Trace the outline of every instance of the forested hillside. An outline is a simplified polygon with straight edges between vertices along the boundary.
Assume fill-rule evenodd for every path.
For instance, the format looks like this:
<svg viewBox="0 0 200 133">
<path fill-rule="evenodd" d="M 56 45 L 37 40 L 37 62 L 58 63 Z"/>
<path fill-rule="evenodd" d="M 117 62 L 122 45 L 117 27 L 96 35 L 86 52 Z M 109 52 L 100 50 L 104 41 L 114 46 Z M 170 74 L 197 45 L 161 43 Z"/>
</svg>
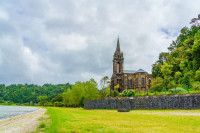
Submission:
<svg viewBox="0 0 200 133">
<path fill-rule="evenodd" d="M 53 106 L 63 106 L 78 107 L 83 106 L 86 100 L 103 99 L 109 94 L 109 84 L 106 82 L 110 79 L 106 76 L 101 79 L 101 88 L 99 91 L 98 86 L 98 85 L 94 79 L 89 79 L 91 80 L 83 82 L 77 81 L 74 85 L 68 84 L 70 83 L 54 85 L 50 84 L 45 84 L 42 86 L 31 84 L 32 85 L 27 84 L 23 85 L 21 84 L 15 85 L 15 84 L 7 86 L 3 85 L 0 85 L 0 104 L 4 104 L 8 105 L 12 104 L 23 105 L 32 105 Z"/>
<path fill-rule="evenodd" d="M 162 91 L 162 88 L 172 88 L 175 86 L 181 86 L 184 88 L 188 88 L 199 89 L 200 83 L 199 85 L 200 77 L 200 26 L 199 22 L 200 18 L 200 13 L 198 17 L 199 18 L 193 18 L 190 23 L 192 25 L 190 28 L 186 27 L 182 28 L 180 34 L 175 41 L 172 42 L 168 48 L 169 52 L 164 52 L 160 53 L 159 58 L 153 65 L 152 70 L 152 75 L 154 79 L 153 83 L 152 84 L 152 88 L 160 88 L 160 91 Z"/>
<path fill-rule="evenodd" d="M 14 103 L 31 105 L 39 103 L 42 104 L 47 101 L 50 101 L 59 94 L 61 94 L 68 89 L 71 85 L 68 83 L 66 84 L 61 84 L 55 85 L 49 84 L 45 84 L 42 86 L 31 84 L 30 85 L 28 84 L 23 85 L 21 84 L 15 85 L 15 84 L 7 86 L 3 85 L 0 85 L 0 103 L 10 104 Z"/>
</svg>

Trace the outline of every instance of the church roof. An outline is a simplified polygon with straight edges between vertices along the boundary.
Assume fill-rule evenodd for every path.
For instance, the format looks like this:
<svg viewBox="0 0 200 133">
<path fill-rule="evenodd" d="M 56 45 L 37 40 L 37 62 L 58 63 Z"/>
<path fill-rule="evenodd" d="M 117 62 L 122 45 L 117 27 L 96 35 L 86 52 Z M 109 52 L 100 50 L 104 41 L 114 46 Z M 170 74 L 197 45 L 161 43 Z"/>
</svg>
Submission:
<svg viewBox="0 0 200 133">
<path fill-rule="evenodd" d="M 124 70 L 124 73 L 132 73 L 132 74 L 140 72 L 144 72 L 148 73 L 142 69 L 137 70 L 139 71 L 131 70 Z"/>
<path fill-rule="evenodd" d="M 133 74 L 137 72 L 133 70 L 124 70 L 124 73 L 133 73 Z"/>
<path fill-rule="evenodd" d="M 147 72 L 142 69 L 140 69 L 136 72 Z"/>
</svg>

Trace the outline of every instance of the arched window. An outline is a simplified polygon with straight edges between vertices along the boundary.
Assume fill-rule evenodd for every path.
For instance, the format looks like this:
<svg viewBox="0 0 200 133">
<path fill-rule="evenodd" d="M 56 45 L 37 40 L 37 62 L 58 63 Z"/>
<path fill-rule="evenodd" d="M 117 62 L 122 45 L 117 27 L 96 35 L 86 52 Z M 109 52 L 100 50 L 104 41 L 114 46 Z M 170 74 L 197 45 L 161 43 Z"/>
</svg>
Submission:
<svg viewBox="0 0 200 133">
<path fill-rule="evenodd" d="M 117 63 L 117 73 L 119 73 L 119 63 Z"/>
<path fill-rule="evenodd" d="M 127 82 L 127 86 L 128 90 L 129 88 L 133 88 L 133 86 L 132 79 L 128 79 Z"/>
<path fill-rule="evenodd" d="M 137 77 L 136 80 L 136 87 L 139 87 L 139 82 Z"/>
<path fill-rule="evenodd" d="M 142 78 L 142 87 L 146 86 L 145 85 L 145 82 L 143 76 Z"/>
<path fill-rule="evenodd" d="M 129 88 L 129 78 L 127 81 L 127 88 Z"/>
<path fill-rule="evenodd" d="M 130 82 L 130 88 L 133 88 L 133 83 L 131 79 Z"/>
</svg>

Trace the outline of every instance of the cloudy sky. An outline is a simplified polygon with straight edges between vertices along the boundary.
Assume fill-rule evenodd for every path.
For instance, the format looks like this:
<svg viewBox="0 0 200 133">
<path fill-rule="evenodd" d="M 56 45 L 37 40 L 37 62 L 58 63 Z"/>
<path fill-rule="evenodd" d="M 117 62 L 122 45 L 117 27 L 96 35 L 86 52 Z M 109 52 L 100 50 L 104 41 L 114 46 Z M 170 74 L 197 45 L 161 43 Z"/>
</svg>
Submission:
<svg viewBox="0 0 200 133">
<path fill-rule="evenodd" d="M 32 0 L 0 0 L 0 84 L 22 84 L 26 83 L 31 84 L 39 84 L 50 83 L 55 84 L 79 81 L 85 81 L 93 78 L 98 82 L 102 77 L 108 75 L 110 78 L 112 74 L 112 60 L 113 54 L 116 48 L 117 38 L 119 34 L 121 49 L 124 53 L 124 67 L 128 70 L 137 70 L 141 68 L 151 73 L 151 66 L 158 58 L 159 53 L 163 51 L 167 51 L 167 48 L 179 33 L 182 27 L 186 26 L 190 26 L 189 23 L 192 18 L 197 17 L 200 12 L 200 0 L 120 0 Z"/>
</svg>

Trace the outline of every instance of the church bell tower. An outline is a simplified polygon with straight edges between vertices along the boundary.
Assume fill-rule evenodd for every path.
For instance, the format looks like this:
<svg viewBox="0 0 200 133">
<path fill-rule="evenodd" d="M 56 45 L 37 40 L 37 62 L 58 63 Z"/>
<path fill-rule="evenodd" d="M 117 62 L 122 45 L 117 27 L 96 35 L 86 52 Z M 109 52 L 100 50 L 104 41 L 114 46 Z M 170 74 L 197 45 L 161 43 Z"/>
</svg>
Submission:
<svg viewBox="0 0 200 133">
<path fill-rule="evenodd" d="M 111 88 L 110 92 L 113 93 L 111 92 L 115 89 L 120 92 L 123 90 L 123 68 L 124 60 L 123 53 L 124 52 L 120 51 L 120 48 L 119 37 L 118 37 L 116 50 L 113 56 L 113 74 L 111 80 Z M 118 84 L 119 84 L 119 88 L 113 88 Z"/>
<path fill-rule="evenodd" d="M 123 62 L 124 64 L 123 52 L 120 51 L 120 48 L 119 37 L 118 37 L 116 50 L 113 56 L 113 74 L 118 74 L 123 73 Z"/>
</svg>

